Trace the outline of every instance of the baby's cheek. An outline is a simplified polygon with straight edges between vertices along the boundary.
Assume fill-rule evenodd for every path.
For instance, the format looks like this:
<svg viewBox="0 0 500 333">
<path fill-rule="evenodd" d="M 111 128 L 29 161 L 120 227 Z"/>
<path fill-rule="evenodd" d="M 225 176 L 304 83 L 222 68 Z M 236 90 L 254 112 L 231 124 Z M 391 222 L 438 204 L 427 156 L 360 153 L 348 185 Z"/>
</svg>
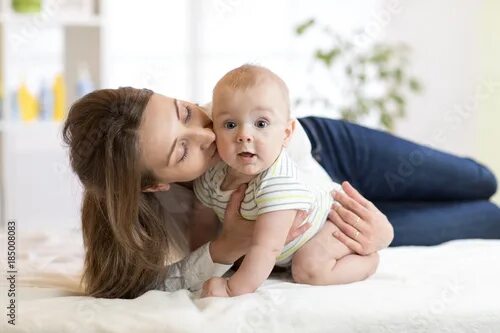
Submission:
<svg viewBox="0 0 500 333">
<path fill-rule="evenodd" d="M 217 148 L 219 152 L 225 152 L 229 150 L 231 148 L 230 141 L 225 135 L 220 135 L 216 136 L 216 142 Z"/>
<path fill-rule="evenodd" d="M 219 137 L 217 137 L 216 142 L 218 153 L 221 159 L 225 161 L 227 163 L 230 158 L 232 154 L 232 148 L 230 142 L 227 141 L 227 138 Z"/>
</svg>

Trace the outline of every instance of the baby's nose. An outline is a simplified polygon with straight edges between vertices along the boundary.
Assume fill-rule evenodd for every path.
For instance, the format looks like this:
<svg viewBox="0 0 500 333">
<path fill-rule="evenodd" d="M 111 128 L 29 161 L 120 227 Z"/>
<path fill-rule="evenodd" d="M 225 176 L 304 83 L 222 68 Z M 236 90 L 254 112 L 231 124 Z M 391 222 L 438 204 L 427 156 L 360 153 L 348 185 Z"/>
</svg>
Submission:
<svg viewBox="0 0 500 333">
<path fill-rule="evenodd" d="M 244 142 L 248 143 L 252 142 L 252 137 L 250 135 L 246 134 L 240 134 L 237 139 L 239 143 L 246 143 Z"/>
</svg>

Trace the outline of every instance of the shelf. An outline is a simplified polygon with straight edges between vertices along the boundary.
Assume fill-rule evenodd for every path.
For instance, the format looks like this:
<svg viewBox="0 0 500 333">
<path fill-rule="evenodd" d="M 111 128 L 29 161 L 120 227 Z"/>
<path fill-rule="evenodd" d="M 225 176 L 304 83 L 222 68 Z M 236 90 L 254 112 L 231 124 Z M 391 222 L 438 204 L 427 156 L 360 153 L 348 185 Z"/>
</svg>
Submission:
<svg viewBox="0 0 500 333">
<path fill-rule="evenodd" d="M 96 11 L 87 10 L 63 12 L 63 5 L 51 11 L 47 10 L 34 14 L 25 14 L 13 13 L 5 0 L 0 0 L 0 73 L 0 81 L 4 90 L 0 123 L 0 229 L 10 217 L 19 220 L 27 227 L 45 227 L 44 221 L 51 221 L 61 226 L 66 225 L 68 221 L 80 221 L 81 189 L 77 176 L 72 172 L 68 155 L 68 149 L 62 137 L 64 121 L 42 120 L 37 119 L 26 123 L 12 113 L 12 101 L 21 81 L 26 81 L 31 93 L 38 96 L 41 79 L 51 83 L 56 72 L 55 62 L 59 63 L 57 73 L 63 75 L 66 88 L 66 111 L 76 99 L 76 89 L 82 64 L 87 66 L 95 87 L 100 87 L 103 61 L 103 51 L 102 38 L 105 15 L 100 14 L 100 1 L 87 0 Z M 20 37 L 25 42 L 17 50 L 15 43 Z M 25 55 L 33 62 L 26 63 L 21 59 Z M 30 72 L 28 80 L 23 79 L 26 71 Z M 48 46 L 54 52 L 44 52 Z M 52 59 L 40 58 L 48 54 Z M 43 0 L 45 5 L 51 2 Z"/>
<path fill-rule="evenodd" d="M 47 26 L 83 26 L 96 27 L 101 25 L 101 17 L 96 15 L 84 16 L 70 16 L 63 18 L 56 15 L 58 17 L 52 17 L 46 14 L 0 14 L 0 24 L 6 24 L 32 26 L 35 28 Z"/>
<path fill-rule="evenodd" d="M 16 121 L 0 121 L 0 132 L 20 131 L 41 130 L 45 129 L 50 130 L 52 129 L 57 130 L 62 129 L 64 121 L 34 121 L 30 122 Z"/>
</svg>

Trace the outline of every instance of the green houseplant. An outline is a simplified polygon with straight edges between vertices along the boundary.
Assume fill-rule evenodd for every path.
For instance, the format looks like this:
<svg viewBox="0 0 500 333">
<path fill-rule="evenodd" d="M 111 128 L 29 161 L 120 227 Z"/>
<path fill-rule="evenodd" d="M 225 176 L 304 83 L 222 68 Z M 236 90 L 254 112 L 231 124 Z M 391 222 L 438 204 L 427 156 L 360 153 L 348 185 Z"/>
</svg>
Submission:
<svg viewBox="0 0 500 333">
<path fill-rule="evenodd" d="M 325 108 L 337 110 L 343 119 L 353 122 L 357 122 L 364 117 L 375 114 L 381 127 L 390 131 L 394 129 L 396 119 L 404 117 L 407 105 L 407 96 L 412 93 L 419 93 L 423 87 L 417 78 L 408 74 L 408 62 L 409 48 L 403 44 L 375 43 L 371 45 L 359 46 L 335 33 L 329 27 L 316 23 L 314 19 L 310 19 L 296 26 L 295 30 L 296 36 L 304 36 L 308 33 L 324 33 L 331 44 L 316 48 L 313 53 L 313 65 L 318 66 L 327 71 L 331 80 L 333 90 L 338 87 L 334 86 L 339 82 L 343 83 L 342 95 L 344 103 L 336 104 L 331 97 L 320 94 L 316 94 L 307 98 L 300 98 L 295 101 L 296 105 L 304 103 L 314 104 L 321 103 Z"/>
</svg>

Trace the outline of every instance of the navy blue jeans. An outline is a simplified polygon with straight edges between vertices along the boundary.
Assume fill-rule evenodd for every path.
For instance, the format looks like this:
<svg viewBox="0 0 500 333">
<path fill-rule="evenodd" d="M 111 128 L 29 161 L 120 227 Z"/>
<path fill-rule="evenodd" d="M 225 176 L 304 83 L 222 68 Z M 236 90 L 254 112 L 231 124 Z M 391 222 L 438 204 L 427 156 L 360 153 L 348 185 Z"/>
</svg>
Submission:
<svg viewBox="0 0 500 333">
<path fill-rule="evenodd" d="M 388 133 L 371 129 L 340 120 L 316 117 L 306 117 L 299 120 L 311 141 L 313 156 L 323 167 L 335 182 L 349 181 L 357 190 L 376 205 L 388 218 L 394 228 L 395 235 L 391 246 L 406 245 L 435 245 L 449 240 L 471 238 L 500 239 L 500 208 L 488 200 L 497 190 L 496 178 L 489 169 L 471 159 L 452 155 L 396 137 Z"/>
</svg>

